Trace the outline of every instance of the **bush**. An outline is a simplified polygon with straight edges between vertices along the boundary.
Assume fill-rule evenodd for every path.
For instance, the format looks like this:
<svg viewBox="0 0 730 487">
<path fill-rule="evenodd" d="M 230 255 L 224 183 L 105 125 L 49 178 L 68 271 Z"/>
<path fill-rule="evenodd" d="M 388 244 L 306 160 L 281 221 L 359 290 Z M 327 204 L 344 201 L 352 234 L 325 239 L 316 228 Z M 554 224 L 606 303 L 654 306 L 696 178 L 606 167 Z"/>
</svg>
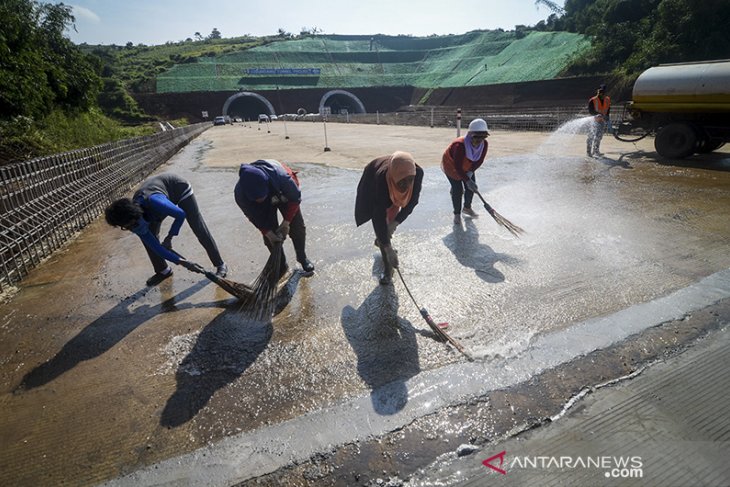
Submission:
<svg viewBox="0 0 730 487">
<path fill-rule="evenodd" d="M 8 121 L 0 121 L 0 165 L 19 160 L 24 160 L 70 150 L 103 144 L 111 141 L 156 133 L 158 128 L 156 123 L 148 123 L 141 125 L 125 126 L 106 116 L 98 109 L 93 109 L 87 112 L 70 115 L 60 110 L 51 113 L 40 122 L 27 117 L 15 117 Z"/>
</svg>

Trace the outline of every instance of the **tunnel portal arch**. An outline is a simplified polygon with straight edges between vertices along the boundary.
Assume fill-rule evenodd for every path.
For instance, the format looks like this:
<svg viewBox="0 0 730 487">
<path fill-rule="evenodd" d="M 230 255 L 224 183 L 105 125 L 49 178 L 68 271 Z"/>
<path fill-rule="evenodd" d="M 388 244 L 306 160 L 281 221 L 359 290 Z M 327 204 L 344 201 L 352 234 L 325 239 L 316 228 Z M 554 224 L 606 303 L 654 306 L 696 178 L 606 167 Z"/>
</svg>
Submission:
<svg viewBox="0 0 730 487">
<path fill-rule="evenodd" d="M 331 113 L 336 114 L 344 109 L 348 111 L 348 113 L 355 113 L 362 114 L 367 113 L 363 104 L 354 94 L 344 90 L 333 90 L 324 94 L 320 102 L 319 109 L 319 113 L 323 113 L 326 106 L 330 107 Z"/>
<path fill-rule="evenodd" d="M 272 104 L 264 97 L 256 93 L 250 92 L 239 92 L 228 98 L 223 105 L 222 114 L 249 120 L 257 120 L 259 114 L 276 115 L 275 110 Z"/>
</svg>

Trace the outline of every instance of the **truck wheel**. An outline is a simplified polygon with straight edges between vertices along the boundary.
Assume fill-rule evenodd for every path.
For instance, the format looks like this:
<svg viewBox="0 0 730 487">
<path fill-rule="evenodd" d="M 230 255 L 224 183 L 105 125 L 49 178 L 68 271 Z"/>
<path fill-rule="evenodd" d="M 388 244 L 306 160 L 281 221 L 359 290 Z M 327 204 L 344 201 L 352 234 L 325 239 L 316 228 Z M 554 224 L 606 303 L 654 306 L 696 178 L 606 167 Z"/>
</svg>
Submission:
<svg viewBox="0 0 730 487">
<path fill-rule="evenodd" d="M 672 123 L 659 130 L 655 139 L 655 148 L 661 157 L 672 159 L 679 159 L 684 158 L 694 153 L 697 143 L 697 135 L 691 126 L 685 123 Z"/>
<path fill-rule="evenodd" d="M 696 150 L 697 153 L 710 153 L 724 145 L 724 141 L 716 139 L 703 139 L 698 142 L 698 146 Z"/>
</svg>

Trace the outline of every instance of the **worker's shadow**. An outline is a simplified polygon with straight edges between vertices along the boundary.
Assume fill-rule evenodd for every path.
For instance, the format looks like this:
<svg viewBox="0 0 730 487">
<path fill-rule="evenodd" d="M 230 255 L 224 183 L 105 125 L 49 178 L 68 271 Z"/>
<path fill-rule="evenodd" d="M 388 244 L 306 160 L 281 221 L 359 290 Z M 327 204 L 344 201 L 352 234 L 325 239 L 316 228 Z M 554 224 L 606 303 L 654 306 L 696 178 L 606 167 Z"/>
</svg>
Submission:
<svg viewBox="0 0 730 487">
<path fill-rule="evenodd" d="M 168 400 L 161 415 L 160 424 L 165 427 L 173 428 L 188 422 L 207 404 L 216 391 L 235 381 L 252 365 L 267 346 L 273 333 L 272 319 L 254 319 L 247 313 L 241 311 L 240 305 L 236 300 L 228 302 L 226 308 L 217 316 L 200 332 L 192 349 L 181 361 L 176 372 L 177 389 Z M 295 271 L 275 298 L 276 304 L 275 315 L 283 309 L 294 294 L 299 280 L 303 274 Z"/>
<path fill-rule="evenodd" d="M 494 283 L 504 282 L 505 276 L 493 266 L 497 262 L 515 263 L 517 260 L 507 255 L 494 252 L 489 246 L 480 243 L 478 230 L 472 219 L 468 218 L 462 223 L 454 224 L 452 233 L 446 235 L 443 239 L 444 244 L 454 255 L 459 263 L 464 266 L 475 270 L 476 275 L 487 282 Z"/>
<path fill-rule="evenodd" d="M 398 317 L 398 298 L 393 285 L 378 285 L 357 309 L 347 305 L 342 311 L 341 322 L 344 333 L 357 357 L 357 369 L 360 376 L 371 390 L 371 400 L 375 413 L 382 415 L 392 415 L 404 408 L 408 400 L 407 380 L 420 372 L 420 368 L 416 338 L 416 331 L 410 322 Z"/>
<path fill-rule="evenodd" d="M 606 156 L 595 157 L 592 159 L 605 166 L 609 169 L 611 168 L 618 167 L 626 169 L 634 169 L 630 162 L 630 160 L 636 155 L 633 153 L 625 153 L 620 155 L 617 159 L 613 159 Z"/>
<path fill-rule="evenodd" d="M 201 281 L 153 306 L 145 305 L 134 307 L 135 303 L 149 292 L 150 288 L 146 287 L 126 298 L 88 325 L 69 341 L 62 348 L 54 357 L 27 373 L 15 391 L 18 392 L 42 386 L 55 379 L 84 361 L 92 359 L 103 354 L 148 320 L 162 313 L 167 313 L 194 306 L 195 305 L 177 305 L 176 303 L 190 297 L 207 285 L 209 281 Z"/>
</svg>

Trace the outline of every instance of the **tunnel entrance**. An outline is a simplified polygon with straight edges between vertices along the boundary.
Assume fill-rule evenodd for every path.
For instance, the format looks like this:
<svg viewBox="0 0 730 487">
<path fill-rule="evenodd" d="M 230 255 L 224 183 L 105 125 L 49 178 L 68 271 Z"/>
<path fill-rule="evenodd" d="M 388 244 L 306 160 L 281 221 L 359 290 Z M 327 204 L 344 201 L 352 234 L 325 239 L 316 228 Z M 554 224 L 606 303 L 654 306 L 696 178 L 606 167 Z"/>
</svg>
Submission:
<svg viewBox="0 0 730 487">
<path fill-rule="evenodd" d="M 347 113 L 353 114 L 354 113 L 361 114 L 367 113 L 363 104 L 353 93 L 342 90 L 334 90 L 325 94 L 320 101 L 319 114 L 324 112 L 325 107 L 329 107 L 330 113 L 334 114 Z"/>
<path fill-rule="evenodd" d="M 239 117 L 244 120 L 258 120 L 258 114 L 275 115 L 275 111 L 272 104 L 265 98 L 258 94 L 250 92 L 240 92 L 228 98 L 224 104 L 222 111 L 223 115 L 227 115 L 231 117 Z"/>
</svg>

